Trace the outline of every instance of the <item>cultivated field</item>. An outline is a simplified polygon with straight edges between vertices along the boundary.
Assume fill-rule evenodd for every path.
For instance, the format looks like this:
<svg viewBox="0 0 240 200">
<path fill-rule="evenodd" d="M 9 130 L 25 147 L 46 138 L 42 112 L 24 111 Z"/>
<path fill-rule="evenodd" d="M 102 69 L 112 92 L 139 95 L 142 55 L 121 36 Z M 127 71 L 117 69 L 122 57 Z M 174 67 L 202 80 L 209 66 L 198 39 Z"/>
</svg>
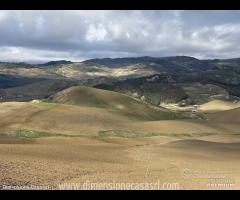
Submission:
<svg viewBox="0 0 240 200">
<path fill-rule="evenodd" d="M 239 158 L 240 144 L 240 125 L 238 117 L 240 113 L 239 108 L 224 111 L 205 114 L 206 120 L 196 120 L 183 118 L 180 113 L 173 113 L 164 109 L 156 108 L 127 96 L 118 93 L 80 87 L 74 87 L 53 95 L 51 102 L 12 102 L 0 103 L 0 185 L 10 185 L 14 186 L 25 185 L 42 185 L 49 186 L 53 189 L 60 189 L 66 184 L 81 186 L 84 182 L 99 183 L 154 183 L 159 182 L 159 187 L 153 189 L 178 189 L 240 189 L 239 183 L 240 177 L 240 162 Z"/>
</svg>

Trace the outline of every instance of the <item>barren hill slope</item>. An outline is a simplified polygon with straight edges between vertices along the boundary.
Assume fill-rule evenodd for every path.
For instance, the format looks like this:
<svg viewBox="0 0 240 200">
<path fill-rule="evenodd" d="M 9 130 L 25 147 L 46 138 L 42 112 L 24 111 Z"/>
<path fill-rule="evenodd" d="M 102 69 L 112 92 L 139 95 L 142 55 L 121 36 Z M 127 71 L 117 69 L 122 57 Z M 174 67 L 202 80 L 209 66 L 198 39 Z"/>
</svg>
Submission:
<svg viewBox="0 0 240 200">
<path fill-rule="evenodd" d="M 209 114 L 208 117 L 213 121 L 220 122 L 228 124 L 229 122 L 229 124 L 236 123 L 234 124 L 239 123 L 240 123 L 240 108 L 236 108 L 234 109 L 233 109 L 225 111 Z"/>
<path fill-rule="evenodd" d="M 221 111 L 234 109 L 240 107 L 240 103 L 236 103 L 224 101 L 218 100 L 215 100 L 211 101 L 207 103 L 200 105 L 199 109 L 203 111 L 208 112 Z"/>
<path fill-rule="evenodd" d="M 68 104 L 83 106 L 87 106 L 100 108 L 104 108 L 110 111 L 116 112 L 120 114 L 139 119 L 148 120 L 160 120 L 173 119 L 180 118 L 180 115 L 171 112 L 165 109 L 151 106 L 141 101 L 120 93 L 99 89 L 91 88 L 89 87 L 77 86 L 72 87 L 57 93 L 50 98 L 51 101 L 55 103 Z"/>
</svg>

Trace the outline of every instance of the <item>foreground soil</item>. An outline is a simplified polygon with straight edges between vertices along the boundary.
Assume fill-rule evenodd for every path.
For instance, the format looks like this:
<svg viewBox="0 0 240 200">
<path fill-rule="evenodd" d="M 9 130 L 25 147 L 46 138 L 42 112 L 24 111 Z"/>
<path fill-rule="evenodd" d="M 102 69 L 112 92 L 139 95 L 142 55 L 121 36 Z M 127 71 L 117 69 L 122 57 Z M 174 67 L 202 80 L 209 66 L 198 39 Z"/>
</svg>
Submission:
<svg viewBox="0 0 240 200">
<path fill-rule="evenodd" d="M 160 136 L 137 138 L 105 137 L 84 136 L 82 137 L 49 137 L 32 139 L 1 136 L 0 141 L 0 185 L 14 186 L 29 185 L 34 185 L 38 186 L 43 185 L 48 186 L 52 189 L 69 189 L 67 188 L 61 188 L 66 184 L 77 185 L 81 189 L 82 184 L 87 183 L 150 183 L 159 183 L 160 187 L 153 189 L 240 189 L 239 181 L 240 179 L 240 173 L 239 169 L 240 165 L 239 155 L 240 147 L 240 137 L 236 135 L 234 136 L 223 136 L 213 135 L 187 139 L 174 137 Z M 95 187 L 86 189 L 99 189 Z M 163 184 L 169 182 L 168 186 Z"/>
</svg>

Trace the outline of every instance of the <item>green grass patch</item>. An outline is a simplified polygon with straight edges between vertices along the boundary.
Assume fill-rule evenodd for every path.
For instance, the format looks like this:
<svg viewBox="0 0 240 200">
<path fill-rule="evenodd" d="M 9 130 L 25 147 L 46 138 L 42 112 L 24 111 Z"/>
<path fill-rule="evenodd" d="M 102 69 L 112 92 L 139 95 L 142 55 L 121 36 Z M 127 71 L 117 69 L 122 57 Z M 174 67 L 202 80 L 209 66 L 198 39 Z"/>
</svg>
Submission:
<svg viewBox="0 0 240 200">
<path fill-rule="evenodd" d="M 133 138 L 140 137 L 153 136 L 157 134 L 155 133 L 141 133 L 129 131 L 115 130 L 111 130 L 107 131 L 100 131 L 98 132 L 98 136 L 103 137 L 122 137 Z"/>
<path fill-rule="evenodd" d="M 162 118 L 159 120 L 172 120 L 185 119 L 189 119 L 187 117 L 182 115 L 183 114 L 177 113 L 166 113 L 168 112 L 164 113 L 161 114 Z"/>
<path fill-rule="evenodd" d="M 80 106 L 94 107 L 97 108 L 107 108 L 108 105 L 104 102 L 100 100 L 94 100 L 94 97 L 93 100 L 88 101 L 90 102 L 79 102 L 73 105 Z"/>
<path fill-rule="evenodd" d="M 200 137 L 212 135 L 240 135 L 240 133 L 166 133 L 148 132 L 135 132 L 131 131 L 115 130 L 108 130 L 106 131 L 99 131 L 98 134 L 99 137 L 115 137 L 134 138 L 146 137 L 161 136 L 166 136 L 182 138 Z"/>
<path fill-rule="evenodd" d="M 100 131 L 98 132 L 98 136 L 103 137 L 120 137 L 131 138 L 148 137 L 163 135 L 167 135 L 166 134 L 153 132 L 135 132 L 131 131 L 115 130 L 109 130 L 107 131 Z"/>
<path fill-rule="evenodd" d="M 60 136 L 67 136 L 67 135 L 56 133 L 52 133 L 40 131 L 35 131 L 19 129 L 20 130 L 11 131 L 1 132 L 0 135 L 3 136 L 13 136 L 18 137 L 35 138 L 43 137 Z"/>
<path fill-rule="evenodd" d="M 39 105 L 44 108 L 49 109 L 55 108 L 56 107 L 60 105 L 56 103 L 43 102 L 41 102 L 36 105 Z"/>
</svg>

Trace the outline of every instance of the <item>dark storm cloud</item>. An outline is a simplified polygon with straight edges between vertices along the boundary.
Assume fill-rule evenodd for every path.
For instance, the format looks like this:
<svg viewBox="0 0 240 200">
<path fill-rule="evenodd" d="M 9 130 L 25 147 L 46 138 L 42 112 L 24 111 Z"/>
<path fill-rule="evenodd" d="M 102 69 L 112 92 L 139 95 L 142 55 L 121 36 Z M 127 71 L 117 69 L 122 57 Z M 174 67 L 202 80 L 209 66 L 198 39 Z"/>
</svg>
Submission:
<svg viewBox="0 0 240 200">
<path fill-rule="evenodd" d="M 240 40 L 240 11 L 0 11 L 0 49 L 1 51 L 0 60 L 9 61 L 44 62 L 49 60 L 64 59 L 79 61 L 85 59 L 97 57 L 113 57 L 136 56 L 160 56 L 183 55 L 195 56 L 199 58 L 222 58 L 239 57 L 240 53 L 240 49 L 238 44 Z"/>
</svg>

